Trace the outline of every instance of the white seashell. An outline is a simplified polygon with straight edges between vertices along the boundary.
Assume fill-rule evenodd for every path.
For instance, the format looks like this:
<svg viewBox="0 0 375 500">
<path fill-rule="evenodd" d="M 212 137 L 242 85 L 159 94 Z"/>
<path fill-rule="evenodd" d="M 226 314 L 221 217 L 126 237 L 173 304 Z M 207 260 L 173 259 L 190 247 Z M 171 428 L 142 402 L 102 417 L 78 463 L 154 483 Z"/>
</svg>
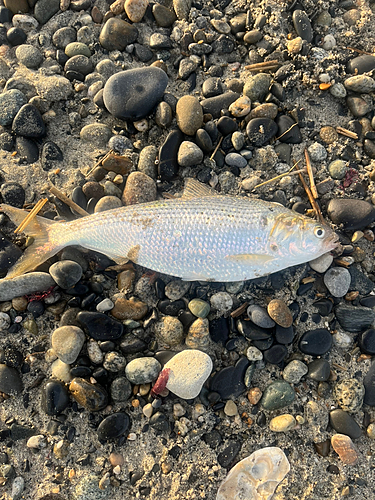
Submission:
<svg viewBox="0 0 375 500">
<path fill-rule="evenodd" d="M 219 488 L 217 495 L 216 500 L 270 500 L 273 495 L 276 488 L 290 470 L 290 465 L 283 451 L 277 447 L 267 447 L 256 451 L 233 467 Z"/>
</svg>

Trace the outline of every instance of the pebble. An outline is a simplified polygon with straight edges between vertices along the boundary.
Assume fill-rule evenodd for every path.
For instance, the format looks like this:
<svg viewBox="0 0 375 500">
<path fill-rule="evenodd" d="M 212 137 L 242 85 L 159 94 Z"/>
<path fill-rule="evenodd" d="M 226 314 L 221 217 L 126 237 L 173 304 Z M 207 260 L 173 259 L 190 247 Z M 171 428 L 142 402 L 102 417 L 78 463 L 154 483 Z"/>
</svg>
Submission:
<svg viewBox="0 0 375 500">
<path fill-rule="evenodd" d="M 51 371 L 52 377 L 57 379 L 65 383 L 70 383 L 73 377 L 71 373 L 70 366 L 70 365 L 63 362 L 59 359 L 57 359 L 52 363 L 51 367 Z M 51 351 L 53 352 L 52 348 Z"/>
<path fill-rule="evenodd" d="M 370 367 L 370 368 L 364 378 L 363 382 L 365 389 L 364 403 L 368 405 L 369 406 L 375 406 L 375 363 L 373 362 Z"/>
<path fill-rule="evenodd" d="M 51 339 L 52 346 L 59 359 L 65 363 L 70 364 L 75 362 L 85 341 L 85 337 L 84 333 L 80 328 L 73 326 L 63 326 L 56 329 L 53 333 Z"/>
<path fill-rule="evenodd" d="M 111 76 L 105 84 L 103 96 L 105 106 L 110 113 L 117 118 L 126 119 L 138 120 L 148 115 L 151 111 L 161 99 L 168 82 L 168 77 L 163 70 L 154 66 L 123 71 Z M 108 22 L 116 18 L 111 18 Z M 125 22 L 118 19 L 119 22 Z"/>
<path fill-rule="evenodd" d="M 124 369 L 126 365 L 126 360 L 122 355 L 115 351 L 106 352 L 106 353 L 104 357 L 103 368 L 109 372 L 113 373 L 122 372 L 123 372 Z"/>
<path fill-rule="evenodd" d="M 230 104 L 229 108 L 228 108 L 233 117 L 239 118 L 243 117 L 249 114 L 251 110 L 251 101 L 249 97 L 245 95 L 240 97 Z M 204 96 L 207 97 L 211 97 L 209 96 Z"/>
<path fill-rule="evenodd" d="M 128 414 L 124 412 L 118 412 L 110 415 L 103 419 L 98 426 L 97 433 L 99 441 L 106 441 L 117 438 L 121 436 L 127 432 L 130 426 L 130 418 Z"/>
<path fill-rule="evenodd" d="M 332 336 L 328 329 L 318 328 L 320 329 L 310 330 L 305 332 L 302 336 L 299 343 L 299 348 L 304 354 L 308 354 L 314 356 L 320 356 L 325 354 L 331 349 L 332 345 Z"/>
<path fill-rule="evenodd" d="M 99 37 L 99 41 L 103 48 L 107 49 L 109 51 L 119 50 L 120 51 L 124 50 L 126 46 L 135 42 L 138 36 L 138 29 L 133 25 L 117 17 L 114 17 L 107 20 L 103 26 Z M 131 71 L 137 71 L 136 69 Z"/>
<path fill-rule="evenodd" d="M 337 404 L 339 405 L 342 410 L 351 412 L 356 413 L 361 409 L 365 392 L 365 388 L 362 383 L 355 379 L 344 379 L 335 385 L 333 392 L 333 394 Z"/>
<path fill-rule="evenodd" d="M 128 176 L 122 196 L 122 200 L 126 206 L 133 205 L 139 203 L 153 202 L 156 198 L 156 185 L 154 180 L 150 177 L 144 173 L 140 172 L 133 172 Z"/>
<path fill-rule="evenodd" d="M 68 260 L 65 260 L 52 264 L 49 269 L 49 272 L 56 283 L 59 286 L 63 289 L 67 289 L 77 284 L 82 276 L 82 270 L 81 266 L 77 263 L 73 261 Z"/>
<path fill-rule="evenodd" d="M 344 330 L 353 333 L 359 333 L 364 330 L 370 327 L 373 323 L 375 319 L 375 314 L 373 310 L 365 307 L 348 305 L 346 304 L 339 304 L 335 310 L 337 320 Z"/>
<path fill-rule="evenodd" d="M 310 267 L 315 271 L 320 273 L 324 273 L 328 270 L 331 265 L 333 261 L 333 257 L 331 254 L 327 253 L 309 262 Z"/>
<path fill-rule="evenodd" d="M 123 324 L 107 315 L 106 314 L 97 312 L 82 311 L 77 314 L 77 319 L 87 334 L 94 339 L 103 341 L 110 340 L 115 340 L 121 337 L 124 331 L 124 327 Z"/>
<path fill-rule="evenodd" d="M 358 339 L 358 344 L 362 352 L 368 354 L 374 355 L 375 353 L 375 329 L 371 328 L 359 334 Z"/>
<path fill-rule="evenodd" d="M 203 123 L 203 110 L 201 105 L 196 97 L 188 95 L 185 95 L 178 100 L 176 108 L 176 112 L 177 124 L 179 128 L 184 134 L 188 135 L 193 136 L 202 125 Z"/>
<path fill-rule="evenodd" d="M 183 326 L 181 322 L 175 317 L 171 316 L 164 316 L 155 326 L 155 331 L 156 339 L 163 345 L 169 346 L 173 347 L 182 343 L 184 338 Z"/>
<path fill-rule="evenodd" d="M 19 476 L 15 477 L 12 483 L 11 498 L 13 500 L 20 500 L 25 486 L 25 481 L 23 477 L 22 476 Z"/>
<path fill-rule="evenodd" d="M 215 500 L 231 500 L 235 498 L 240 490 L 244 498 L 257 500 L 259 499 L 270 500 L 276 488 L 288 473 L 290 469 L 289 463 L 284 453 L 280 448 L 274 447 L 266 447 L 256 451 L 236 464 L 230 471 L 220 486 Z M 262 471 L 260 476 L 259 471 Z"/>
<path fill-rule="evenodd" d="M 274 320 L 272 320 L 266 310 L 258 305 L 250 305 L 247 309 L 247 314 L 253 323 L 261 328 L 274 328 L 275 324 Z"/>
<path fill-rule="evenodd" d="M 13 120 L 12 125 L 12 131 L 17 135 L 30 138 L 40 138 L 45 136 L 46 130 L 44 122 L 40 112 L 36 107 L 29 103 L 23 105 L 19 110 Z"/>
<path fill-rule="evenodd" d="M 202 150 L 194 143 L 190 141 L 183 141 L 180 146 L 178 152 L 177 160 L 179 165 L 183 167 L 189 167 L 197 165 L 203 161 L 204 154 Z"/>
<path fill-rule="evenodd" d="M 123 320 L 128 319 L 138 320 L 143 318 L 147 314 L 148 310 L 148 305 L 132 296 L 129 300 L 125 298 L 119 297 L 114 302 L 114 307 L 110 313 L 117 319 Z"/>
<path fill-rule="evenodd" d="M 302 377 L 308 373 L 308 367 L 301 361 L 297 360 L 293 360 L 286 365 L 283 371 L 283 379 L 287 382 L 291 384 L 296 384 L 300 381 Z"/>
<path fill-rule="evenodd" d="M 135 23 L 139 23 L 142 19 L 146 12 L 148 4 L 147 0 L 126 0 L 124 6 L 125 11 L 127 15 L 131 22 Z"/>
<path fill-rule="evenodd" d="M 110 494 L 110 488 L 102 489 L 99 486 L 100 478 L 94 474 L 90 473 L 81 477 L 78 481 L 75 487 L 74 500 L 103 500 L 107 499 Z"/>
<path fill-rule="evenodd" d="M 263 409 L 270 411 L 283 408 L 283 407 L 287 406 L 293 402 L 295 398 L 295 394 L 293 389 L 290 384 L 285 381 L 276 380 L 266 387 L 263 394 L 260 404 Z"/>
<path fill-rule="evenodd" d="M 35 435 L 30 437 L 27 441 L 26 445 L 28 448 L 32 448 L 38 450 L 39 450 L 46 447 L 47 445 L 46 439 L 44 435 Z"/>
<path fill-rule="evenodd" d="M 358 460 L 359 456 L 350 437 L 343 434 L 337 434 L 331 437 L 331 443 L 332 447 L 339 456 L 342 462 L 347 465 L 351 465 L 355 464 Z"/>
<path fill-rule="evenodd" d="M 167 28 L 173 25 L 177 18 L 175 13 L 171 10 L 164 6 L 158 3 L 155 3 L 152 8 L 152 12 L 154 16 L 155 20 L 158 25 L 158 26 Z"/>
<path fill-rule="evenodd" d="M 282 414 L 271 419 L 269 426 L 270 430 L 274 432 L 287 432 L 295 428 L 297 422 L 294 416 L 290 414 Z"/>
<path fill-rule="evenodd" d="M 279 299 L 274 299 L 269 302 L 267 307 L 267 311 L 269 315 L 275 322 L 277 324 L 284 328 L 288 328 L 292 325 L 293 321 L 293 317 L 291 312 L 285 303 L 285 302 Z"/>
<path fill-rule="evenodd" d="M 205 318 L 199 318 L 194 320 L 188 329 L 188 333 L 185 340 L 185 344 L 192 349 L 199 349 L 205 351 L 210 344 L 209 321 Z"/>
<path fill-rule="evenodd" d="M 233 102 L 240 97 L 240 93 L 230 91 L 224 93 L 220 95 L 205 99 L 203 99 L 200 103 L 202 107 L 205 114 L 211 114 L 213 118 L 219 118 L 221 113 L 221 109 L 228 109 Z"/>
<path fill-rule="evenodd" d="M 327 213 L 332 222 L 338 225 L 342 224 L 344 229 L 353 231 L 365 228 L 375 220 L 375 210 L 374 206 L 363 200 L 339 198 L 341 199 L 331 199 L 327 208 Z"/>
<path fill-rule="evenodd" d="M 375 91 L 375 80 L 369 76 L 363 75 L 358 75 L 347 78 L 344 82 L 344 85 L 347 90 L 354 92 L 366 94 Z"/>
<path fill-rule="evenodd" d="M 0 301 L 2 302 L 13 299 L 13 298 L 31 294 L 35 292 L 45 291 L 55 284 L 54 280 L 48 273 L 38 272 L 34 272 L 19 276 L 10 280 L 0 280 Z"/>
<path fill-rule="evenodd" d="M 342 160 L 335 160 L 329 164 L 328 169 L 330 176 L 334 179 L 338 180 L 342 180 L 345 176 L 347 172 L 348 168 L 346 162 Z"/>
<path fill-rule="evenodd" d="M 35 5 L 34 12 L 34 16 L 39 23 L 43 25 L 55 14 L 58 12 L 60 5 L 60 0 L 39 0 Z"/>
<path fill-rule="evenodd" d="M 302 138 L 299 126 L 296 123 L 290 116 L 286 115 L 279 115 L 276 121 L 278 129 L 279 140 L 284 143 L 294 144 L 298 144 L 302 142 Z"/>
<path fill-rule="evenodd" d="M 238 410 L 237 406 L 232 400 L 228 400 L 226 403 L 223 412 L 228 416 L 234 416 L 238 415 Z"/>
<path fill-rule="evenodd" d="M 19 62 L 25 66 L 30 69 L 36 69 L 40 66 L 43 61 L 43 56 L 39 50 L 33 46 L 28 44 L 24 44 L 17 47 L 16 52 L 16 56 Z"/>
<path fill-rule="evenodd" d="M 341 409 L 335 409 L 330 412 L 330 424 L 337 433 L 344 434 L 348 436 L 352 439 L 357 439 L 362 435 L 362 431 L 360 427 L 351 415 L 345 411 Z"/>
<path fill-rule="evenodd" d="M 233 300 L 230 294 L 226 292 L 218 292 L 214 294 L 213 294 L 210 299 L 211 308 L 221 314 L 228 312 L 232 309 L 233 305 Z"/>
<path fill-rule="evenodd" d="M 308 377 L 316 381 L 326 381 L 330 378 L 331 368 L 329 362 L 323 358 L 320 358 L 315 360 L 308 364 Z"/>
<path fill-rule="evenodd" d="M 18 89 L 10 89 L 12 90 L 5 91 L 0 94 L 0 125 L 6 126 L 11 124 L 14 118 L 23 105 L 26 104 L 27 100 L 26 96 Z"/>
<path fill-rule="evenodd" d="M 233 152 L 228 154 L 225 157 L 225 163 L 230 166 L 238 167 L 239 168 L 244 168 L 247 164 L 247 159 L 240 155 L 242 154 L 234 153 Z"/>
<path fill-rule="evenodd" d="M 0 364 L 0 392 L 4 393 L 8 395 L 17 395 L 22 391 L 23 387 L 22 381 L 16 369 L 12 367 L 8 366 L 4 364 Z"/>
<path fill-rule="evenodd" d="M 375 55 L 366 54 L 354 58 L 349 61 L 347 65 L 347 73 L 357 74 L 362 75 L 360 74 L 371 72 L 375 67 Z"/>
<path fill-rule="evenodd" d="M 313 32 L 311 24 L 309 19 L 305 11 L 299 9 L 295 9 L 293 13 L 293 24 L 296 31 L 297 35 L 308 42 L 311 42 L 313 38 Z"/>
<path fill-rule="evenodd" d="M 98 411 L 103 409 L 107 406 L 108 402 L 108 396 L 105 390 L 98 384 L 93 384 L 89 382 L 82 378 L 76 377 L 71 382 L 69 386 L 69 390 L 74 399 L 82 406 L 89 411 Z"/>
<path fill-rule="evenodd" d="M 246 133 L 250 141 L 254 146 L 259 147 L 267 143 L 271 139 L 276 136 L 278 131 L 278 127 L 274 121 L 268 118 L 252 118 L 248 123 L 246 129 Z"/>
<path fill-rule="evenodd" d="M 266 73 L 259 73 L 246 79 L 243 91 L 244 96 L 248 97 L 251 102 L 262 102 L 268 92 L 270 86 L 271 80 L 271 76 Z"/>
<path fill-rule="evenodd" d="M 329 91 L 333 97 L 340 99 L 342 99 L 346 97 L 347 93 L 345 88 L 343 84 L 339 82 L 335 82 L 329 89 Z"/>
<path fill-rule="evenodd" d="M 67 388 L 62 382 L 54 380 L 50 380 L 43 386 L 42 393 L 41 402 L 41 406 L 44 412 L 48 415 L 52 416 L 57 415 L 64 411 L 68 406 L 70 404 L 70 400 Z"/>
<path fill-rule="evenodd" d="M 191 312 L 193 314 L 197 317 L 200 318 L 206 318 L 209 313 L 211 308 L 209 304 L 205 301 L 201 299 L 196 298 L 191 300 L 188 304 L 188 308 Z"/>
<path fill-rule="evenodd" d="M 213 366 L 211 358 L 202 351 L 192 349 L 183 351 L 175 355 L 165 364 L 164 369 L 170 369 L 169 376 L 166 387 L 172 392 L 183 399 L 194 399 L 200 392 L 204 383 L 211 373 Z"/>
<path fill-rule="evenodd" d="M 328 270 L 324 275 L 324 283 L 333 297 L 343 297 L 349 290 L 351 282 L 351 277 L 350 273 L 346 268 L 340 267 L 333 267 Z"/>
<path fill-rule="evenodd" d="M 5 331 L 9 328 L 11 323 L 11 319 L 9 315 L 4 312 L 1 312 L 0 315 L 0 331 L 4 332 Z"/>
<path fill-rule="evenodd" d="M 129 362 L 126 367 L 125 372 L 126 376 L 130 382 L 137 385 L 150 383 L 157 379 L 158 375 L 161 370 L 161 366 L 159 362 L 155 358 L 149 357 L 144 357 L 140 358 L 137 358 Z"/>
</svg>

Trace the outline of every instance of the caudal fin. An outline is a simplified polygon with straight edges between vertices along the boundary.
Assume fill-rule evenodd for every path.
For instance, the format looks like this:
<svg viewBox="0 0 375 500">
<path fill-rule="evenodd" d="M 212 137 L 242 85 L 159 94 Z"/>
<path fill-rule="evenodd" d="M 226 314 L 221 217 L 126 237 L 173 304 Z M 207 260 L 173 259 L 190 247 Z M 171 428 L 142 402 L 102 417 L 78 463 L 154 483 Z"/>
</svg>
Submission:
<svg viewBox="0 0 375 500">
<path fill-rule="evenodd" d="M 34 238 L 33 242 L 25 251 L 21 257 L 10 269 L 7 274 L 6 279 L 10 279 L 25 273 L 34 269 L 58 252 L 63 247 L 51 239 L 51 229 L 56 223 L 45 218 L 35 216 L 27 225 L 24 232 Z M 18 227 L 28 214 L 28 212 L 5 204 L 0 204 L 0 211 L 5 213 L 12 221 Z"/>
</svg>

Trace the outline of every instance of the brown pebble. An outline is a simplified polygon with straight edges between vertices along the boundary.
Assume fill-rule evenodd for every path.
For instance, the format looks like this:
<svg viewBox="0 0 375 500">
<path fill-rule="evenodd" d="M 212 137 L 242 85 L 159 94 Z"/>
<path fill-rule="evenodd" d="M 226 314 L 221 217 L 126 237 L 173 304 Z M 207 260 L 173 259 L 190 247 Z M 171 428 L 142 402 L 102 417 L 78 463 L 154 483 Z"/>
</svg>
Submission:
<svg viewBox="0 0 375 500">
<path fill-rule="evenodd" d="M 61 440 L 55 444 L 53 448 L 53 452 L 55 456 L 57 459 L 61 459 L 66 458 L 69 453 L 70 443 L 69 441 L 65 440 Z"/>
<path fill-rule="evenodd" d="M 364 238 L 371 242 L 374 241 L 375 238 L 374 233 L 371 229 L 368 229 L 364 230 Z"/>
<path fill-rule="evenodd" d="M 337 434 L 331 437 L 331 442 L 332 446 L 335 451 L 339 456 L 342 462 L 348 465 L 356 463 L 359 457 L 358 454 L 350 437 L 342 434 Z"/>
<path fill-rule="evenodd" d="M 102 162 L 102 167 L 108 171 L 112 171 L 118 174 L 124 175 L 128 174 L 132 166 L 132 161 L 127 157 L 113 154 L 109 154 Z"/>
<path fill-rule="evenodd" d="M 128 177 L 122 196 L 122 200 L 125 205 L 132 205 L 140 203 L 144 203 L 154 201 L 156 198 L 157 191 L 155 182 L 152 178 L 145 174 L 141 172 L 132 172 Z M 143 218 L 143 223 L 141 220 L 140 224 L 147 225 L 147 219 Z"/>
<path fill-rule="evenodd" d="M 153 66 L 157 67 L 161 69 L 166 73 L 167 73 L 167 67 L 165 62 L 161 60 L 157 60 L 152 63 L 151 66 Z"/>
<path fill-rule="evenodd" d="M 27 299 L 24 297 L 17 297 L 12 299 L 12 307 L 18 312 L 22 312 L 26 310 L 28 303 Z"/>
<path fill-rule="evenodd" d="M 129 19 L 134 23 L 139 23 L 142 19 L 146 11 L 148 4 L 148 0 L 126 0 L 124 6 L 125 11 Z"/>
<path fill-rule="evenodd" d="M 328 439 L 324 441 L 319 443 L 314 443 L 314 447 L 316 452 L 320 455 L 324 457 L 328 456 L 328 455 L 330 451 L 330 446 L 331 444 L 330 439 Z"/>
<path fill-rule="evenodd" d="M 176 108 L 176 112 L 177 124 L 181 131 L 186 135 L 193 136 L 202 125 L 203 123 L 203 110 L 201 105 L 197 98 L 193 96 L 189 95 L 185 95 L 178 100 Z"/>
<path fill-rule="evenodd" d="M 124 464 L 124 458 L 122 454 L 121 453 L 113 452 L 109 455 L 109 460 L 112 466 L 114 466 L 114 467 L 119 465 L 120 466 Z"/>
<path fill-rule="evenodd" d="M 85 195 L 88 199 L 94 198 L 96 199 L 100 199 L 103 195 L 104 197 L 104 189 L 102 185 L 97 182 L 93 181 L 88 181 L 82 186 L 82 190 Z"/>
<path fill-rule="evenodd" d="M 110 6 L 110 10 L 114 15 L 118 15 L 122 13 L 124 10 L 124 8 L 125 0 L 115 0 Z"/>
<path fill-rule="evenodd" d="M 74 399 L 82 406 L 86 409 L 90 411 L 98 411 L 105 408 L 108 402 L 108 396 L 105 390 L 98 384 L 93 384 L 89 382 L 82 378 L 77 377 L 72 380 L 69 386 L 69 390 Z"/>
<path fill-rule="evenodd" d="M 121 320 L 128 319 L 138 320 L 143 318 L 146 314 L 148 310 L 148 305 L 138 300 L 133 297 L 128 300 L 128 299 L 120 297 L 115 302 L 114 308 L 111 310 L 111 314 L 116 318 Z"/>
<path fill-rule="evenodd" d="M 359 293 L 358 291 L 352 291 L 347 293 L 344 298 L 347 301 L 352 301 L 356 299 L 358 297 Z"/>
<path fill-rule="evenodd" d="M 335 143 L 338 139 L 338 135 L 336 131 L 333 127 L 329 126 L 326 126 L 322 127 L 319 134 L 322 140 L 327 144 L 331 144 Z"/>
<path fill-rule="evenodd" d="M 267 310 L 270 317 L 279 325 L 284 328 L 288 328 L 292 325 L 293 321 L 293 317 L 288 307 L 285 302 L 279 299 L 272 299 L 268 305 Z"/>
<path fill-rule="evenodd" d="M 260 400 L 262 396 L 262 392 L 258 387 L 254 387 L 250 389 L 247 395 L 248 399 L 251 404 L 256 405 Z"/>
<path fill-rule="evenodd" d="M 97 6 L 94 6 L 91 11 L 91 16 L 95 24 L 100 24 L 103 19 L 103 15 L 100 11 Z"/>
<path fill-rule="evenodd" d="M 117 279 L 117 285 L 119 290 L 125 293 L 128 293 L 132 288 L 135 278 L 135 271 L 131 269 L 126 269 L 118 274 Z"/>
</svg>

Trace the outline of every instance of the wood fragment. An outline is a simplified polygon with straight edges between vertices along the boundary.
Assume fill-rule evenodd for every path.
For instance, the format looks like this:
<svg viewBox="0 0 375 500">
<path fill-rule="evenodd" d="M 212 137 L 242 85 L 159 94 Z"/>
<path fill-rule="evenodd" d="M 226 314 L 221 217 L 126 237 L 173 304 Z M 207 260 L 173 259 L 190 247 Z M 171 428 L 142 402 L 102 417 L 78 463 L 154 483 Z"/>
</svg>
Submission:
<svg viewBox="0 0 375 500">
<path fill-rule="evenodd" d="M 307 185 L 306 182 L 301 173 L 299 173 L 299 177 L 309 199 L 310 203 L 312 206 L 315 212 L 317 218 L 321 223 L 325 223 L 324 222 L 323 216 L 318 205 L 317 204 L 315 199 L 312 194 L 310 189 Z"/>
<path fill-rule="evenodd" d="M 211 156 L 210 155 L 210 160 L 214 160 L 213 159 L 221 144 L 223 140 L 223 136 L 221 136 Z"/>
<path fill-rule="evenodd" d="M 295 163 L 289 171 L 274 177 L 255 186 L 253 189 L 254 190 L 267 184 L 274 181 L 289 175 L 295 175 L 299 173 L 300 172 L 304 172 L 306 171 L 304 167 L 304 169 L 293 172 L 292 171 L 297 165 L 301 160 L 297 160 L 299 161 Z"/>
<path fill-rule="evenodd" d="M 96 168 L 102 164 L 102 163 L 110 154 L 114 153 L 114 150 L 112 149 L 110 149 L 105 155 L 98 160 L 94 166 L 90 169 L 88 173 L 85 174 L 85 177 L 88 177 L 95 169 Z"/>
<path fill-rule="evenodd" d="M 25 218 L 15 230 L 14 233 L 18 233 L 24 231 L 24 230 L 31 221 L 39 212 L 47 202 L 49 198 L 45 198 L 40 200 L 35 204 L 34 208 L 30 211 Z"/>
<path fill-rule="evenodd" d="M 360 50 L 362 49 L 358 49 L 351 47 L 342 47 L 347 50 L 351 50 L 357 52 L 361 54 L 371 55 L 375 55 L 374 54 L 366 51 Z"/>
<path fill-rule="evenodd" d="M 249 304 L 248 302 L 245 302 L 235 310 L 230 313 L 230 316 L 233 318 L 235 318 L 239 316 L 245 312 Z"/>
<path fill-rule="evenodd" d="M 358 139 L 358 135 L 355 133 L 342 127 L 338 127 L 340 126 L 336 127 L 336 131 L 340 134 L 345 136 L 356 140 Z"/>
<path fill-rule="evenodd" d="M 264 62 L 261 63 L 257 63 L 245 66 L 244 68 L 245 70 L 254 71 L 264 71 L 269 70 L 276 69 L 280 66 L 280 62 L 277 60 L 273 60 Z"/>
<path fill-rule="evenodd" d="M 337 369 L 344 371 L 347 371 L 347 368 L 334 362 L 332 362 L 332 366 Z"/>
<path fill-rule="evenodd" d="M 69 198 L 63 193 L 54 186 L 53 186 L 48 190 L 55 196 L 62 201 L 76 212 L 83 216 L 88 216 L 89 214 L 88 212 L 83 209 Z"/>
<path fill-rule="evenodd" d="M 309 177 L 310 185 L 311 192 L 315 200 L 316 199 L 318 198 L 318 193 L 316 187 L 311 163 L 309 154 L 307 149 L 304 150 L 307 172 Z"/>
<path fill-rule="evenodd" d="M 285 132 L 275 139 L 276 140 L 278 140 L 288 133 L 293 128 L 299 124 L 295 123 L 291 125 L 292 126 L 288 128 Z"/>
</svg>

